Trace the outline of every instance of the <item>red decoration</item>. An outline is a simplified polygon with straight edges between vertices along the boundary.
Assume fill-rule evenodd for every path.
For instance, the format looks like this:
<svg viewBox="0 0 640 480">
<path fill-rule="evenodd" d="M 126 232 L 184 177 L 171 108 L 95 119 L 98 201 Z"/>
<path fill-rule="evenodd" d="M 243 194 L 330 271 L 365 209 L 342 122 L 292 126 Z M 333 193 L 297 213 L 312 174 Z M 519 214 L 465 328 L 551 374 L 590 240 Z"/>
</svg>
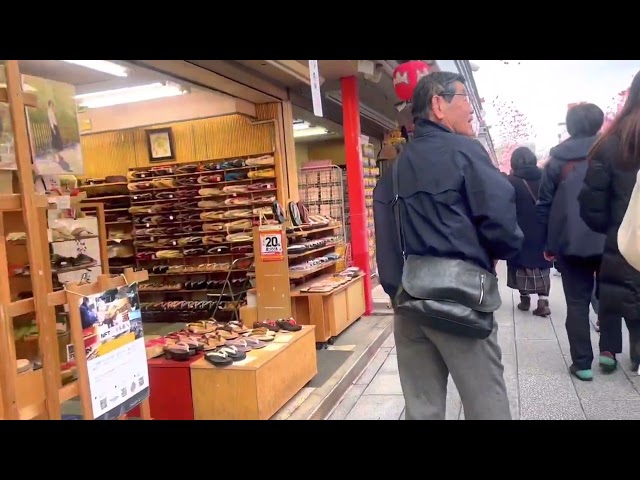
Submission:
<svg viewBox="0 0 640 480">
<path fill-rule="evenodd" d="M 393 82 L 396 95 L 402 101 L 409 101 L 418 82 L 421 78 L 429 73 L 430 68 L 425 62 L 419 61 L 410 61 L 399 65 L 393 70 Z"/>
</svg>

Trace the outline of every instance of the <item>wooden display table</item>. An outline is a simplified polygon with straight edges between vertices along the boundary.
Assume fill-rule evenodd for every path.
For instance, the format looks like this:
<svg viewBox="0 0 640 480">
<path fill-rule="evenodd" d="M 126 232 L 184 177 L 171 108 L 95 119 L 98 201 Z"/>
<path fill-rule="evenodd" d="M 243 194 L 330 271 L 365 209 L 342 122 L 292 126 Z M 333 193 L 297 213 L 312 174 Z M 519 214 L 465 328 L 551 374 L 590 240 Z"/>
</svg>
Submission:
<svg viewBox="0 0 640 480">
<path fill-rule="evenodd" d="M 194 416 L 195 420 L 265 420 L 270 418 L 310 381 L 316 375 L 317 370 L 314 328 L 306 325 L 297 333 L 278 333 L 275 339 L 265 347 L 248 352 L 246 359 L 227 367 L 217 367 L 212 365 L 203 358 L 191 364 L 191 380 Z"/>
<path fill-rule="evenodd" d="M 315 325 L 316 342 L 325 343 L 338 335 L 365 313 L 364 277 L 361 275 L 329 292 L 301 292 L 299 287 L 291 291 L 292 315 L 296 322 L 302 325 Z M 322 277 L 314 278 L 310 283 L 320 281 Z"/>
</svg>

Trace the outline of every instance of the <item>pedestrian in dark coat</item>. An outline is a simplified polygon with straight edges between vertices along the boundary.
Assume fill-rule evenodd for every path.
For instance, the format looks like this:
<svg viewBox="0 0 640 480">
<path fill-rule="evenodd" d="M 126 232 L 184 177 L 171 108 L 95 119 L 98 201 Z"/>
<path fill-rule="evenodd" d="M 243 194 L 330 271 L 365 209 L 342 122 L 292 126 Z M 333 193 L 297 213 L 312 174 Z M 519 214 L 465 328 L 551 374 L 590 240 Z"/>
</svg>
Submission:
<svg viewBox="0 0 640 480">
<path fill-rule="evenodd" d="M 519 147 L 511 155 L 511 174 L 507 177 L 515 189 L 517 215 L 518 223 L 524 234 L 524 242 L 519 254 L 508 261 L 508 271 L 507 286 L 520 292 L 520 302 L 517 308 L 523 311 L 528 311 L 531 306 L 531 294 L 538 294 L 537 308 L 533 310 L 533 314 L 539 316 L 546 316 L 551 314 L 548 297 L 550 289 L 550 273 L 551 263 L 544 258 L 546 239 L 545 231 L 540 225 L 536 211 L 536 204 L 543 171 L 537 167 L 537 159 L 534 153 L 528 147 Z"/>
<path fill-rule="evenodd" d="M 612 357 L 615 363 L 608 370 L 614 370 L 617 365 L 615 354 L 622 352 L 621 317 L 625 319 L 629 332 L 631 369 L 637 372 L 640 364 L 640 273 L 631 266 L 619 252 L 617 238 L 619 229 L 627 209 L 640 165 L 640 111 L 640 72 L 633 79 L 625 105 L 610 126 L 590 151 L 589 164 L 582 191 L 579 196 L 581 218 L 592 230 L 607 235 L 599 275 L 599 303 L 598 316 L 601 339 L 604 332 L 609 332 L 607 345 L 601 344 L 601 355 Z"/>
</svg>

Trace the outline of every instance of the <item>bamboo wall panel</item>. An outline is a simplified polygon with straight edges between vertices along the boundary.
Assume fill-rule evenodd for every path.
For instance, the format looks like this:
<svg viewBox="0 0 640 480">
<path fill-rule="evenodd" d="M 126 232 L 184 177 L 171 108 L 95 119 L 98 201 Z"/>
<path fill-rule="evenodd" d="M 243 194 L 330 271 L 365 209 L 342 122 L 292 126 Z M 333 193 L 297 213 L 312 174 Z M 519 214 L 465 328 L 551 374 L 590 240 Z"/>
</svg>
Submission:
<svg viewBox="0 0 640 480">
<path fill-rule="evenodd" d="M 176 159 L 167 162 L 185 162 L 243 156 L 270 152 L 276 149 L 274 122 L 254 125 L 250 119 L 238 114 L 235 114 L 170 124 L 164 124 L 146 128 L 172 127 Z M 127 130 L 83 135 L 81 141 L 85 163 L 85 177 L 102 177 L 109 175 L 125 175 L 130 167 L 144 167 L 150 165 L 145 127 Z M 277 105 L 261 110 L 262 117 L 277 113 Z"/>
<path fill-rule="evenodd" d="M 125 175 L 129 167 L 136 165 L 136 155 L 134 141 L 134 131 L 126 131 L 108 132 L 93 135 L 81 136 L 81 141 L 84 163 L 84 176 L 102 178 L 108 175 Z"/>
</svg>

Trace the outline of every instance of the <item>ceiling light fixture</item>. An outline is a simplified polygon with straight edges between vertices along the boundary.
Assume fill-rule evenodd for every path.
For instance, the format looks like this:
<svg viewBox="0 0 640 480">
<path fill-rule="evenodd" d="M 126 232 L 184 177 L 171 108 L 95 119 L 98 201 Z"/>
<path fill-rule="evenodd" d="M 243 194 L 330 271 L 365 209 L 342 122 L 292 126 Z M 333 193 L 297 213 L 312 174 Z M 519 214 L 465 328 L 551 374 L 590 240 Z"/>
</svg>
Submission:
<svg viewBox="0 0 640 480">
<path fill-rule="evenodd" d="M 307 129 L 312 128 L 310 124 L 308 122 L 304 121 L 294 121 L 293 126 L 294 131 L 304 130 Z"/>
<path fill-rule="evenodd" d="M 164 83 L 159 82 L 151 84 L 125 88 L 78 95 L 75 97 L 80 107 L 91 108 L 98 108 L 136 102 L 176 96 L 189 93 L 189 90 L 184 88 L 179 85 L 168 82 Z"/>
<path fill-rule="evenodd" d="M 316 136 L 327 135 L 332 134 L 327 129 L 320 127 L 311 127 L 306 129 L 298 130 L 294 130 L 293 134 L 294 138 L 299 138 L 312 136 Z"/>
<path fill-rule="evenodd" d="M 105 73 L 120 77 L 128 77 L 128 69 L 123 66 L 109 61 L 103 60 L 62 60 L 65 62 L 77 65 L 88 68 Z"/>
</svg>

